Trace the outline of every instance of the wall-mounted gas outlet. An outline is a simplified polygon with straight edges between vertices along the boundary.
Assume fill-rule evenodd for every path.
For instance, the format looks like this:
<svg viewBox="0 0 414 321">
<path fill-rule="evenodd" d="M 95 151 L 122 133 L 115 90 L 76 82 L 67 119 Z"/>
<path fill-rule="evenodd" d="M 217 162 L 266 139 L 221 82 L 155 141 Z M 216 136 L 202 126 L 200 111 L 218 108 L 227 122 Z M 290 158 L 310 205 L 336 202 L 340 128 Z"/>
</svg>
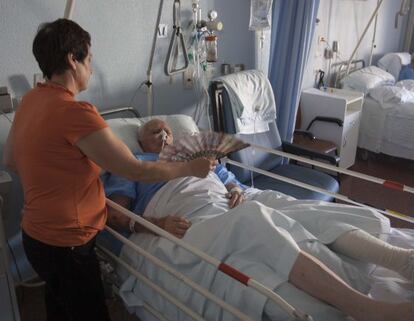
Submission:
<svg viewBox="0 0 414 321">
<path fill-rule="evenodd" d="M 37 83 L 39 83 L 40 81 L 40 83 L 44 81 L 43 74 L 41 73 L 35 73 L 33 79 L 33 88 L 36 87 Z"/>
<path fill-rule="evenodd" d="M 166 38 L 168 35 L 168 25 L 166 24 L 159 24 L 158 28 L 157 37 L 160 38 Z"/>
<path fill-rule="evenodd" d="M 193 89 L 194 87 L 194 72 L 193 68 L 189 67 L 183 74 L 183 87 L 186 89 Z"/>
<path fill-rule="evenodd" d="M 320 45 L 325 42 L 326 42 L 326 38 L 323 36 L 318 36 L 317 41 L 318 39 L 318 45 Z"/>
</svg>

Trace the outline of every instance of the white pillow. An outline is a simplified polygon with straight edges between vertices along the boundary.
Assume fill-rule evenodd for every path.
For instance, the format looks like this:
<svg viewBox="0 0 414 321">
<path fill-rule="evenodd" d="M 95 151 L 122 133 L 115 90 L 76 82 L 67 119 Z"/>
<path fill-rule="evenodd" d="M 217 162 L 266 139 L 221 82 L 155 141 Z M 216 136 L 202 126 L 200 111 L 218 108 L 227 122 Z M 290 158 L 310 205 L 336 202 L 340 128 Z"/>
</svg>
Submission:
<svg viewBox="0 0 414 321">
<path fill-rule="evenodd" d="M 401 52 L 399 53 L 389 53 L 383 56 L 377 63 L 378 66 L 382 69 L 392 74 L 396 80 L 399 78 L 399 74 L 403 65 L 408 65 L 411 61 L 411 57 L 410 53 L 406 52 Z"/>
<path fill-rule="evenodd" d="M 395 83 L 395 79 L 393 75 L 375 66 L 370 66 L 365 68 L 355 71 L 343 78 L 341 81 L 342 86 L 348 88 L 365 93 L 367 93 L 371 89 L 379 86 L 392 85 Z"/>
<path fill-rule="evenodd" d="M 199 132 L 197 125 L 191 117 L 186 115 L 155 115 L 155 116 L 139 118 L 122 118 L 110 119 L 106 121 L 115 134 L 130 148 L 133 153 L 140 152 L 142 151 L 137 141 L 139 128 L 148 121 L 155 118 L 165 121 L 170 126 L 174 136 L 174 139 L 178 139 L 182 136 L 189 135 Z"/>
<path fill-rule="evenodd" d="M 407 80 L 403 80 L 396 83 L 396 86 L 403 88 L 404 88 L 409 91 L 414 92 L 414 80 L 410 79 L 405 79 Z"/>
</svg>

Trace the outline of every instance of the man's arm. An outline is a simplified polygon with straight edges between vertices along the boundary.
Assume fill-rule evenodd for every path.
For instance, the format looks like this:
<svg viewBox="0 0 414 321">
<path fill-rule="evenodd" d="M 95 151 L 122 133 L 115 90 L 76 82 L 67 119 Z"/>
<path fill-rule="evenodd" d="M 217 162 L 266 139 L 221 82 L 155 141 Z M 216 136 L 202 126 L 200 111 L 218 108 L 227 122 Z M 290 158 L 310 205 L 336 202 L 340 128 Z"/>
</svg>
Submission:
<svg viewBox="0 0 414 321">
<path fill-rule="evenodd" d="M 125 215 L 110 206 L 107 206 L 108 214 L 108 225 L 109 225 L 119 231 L 128 230 L 129 230 L 129 221 L 130 219 Z M 109 198 L 116 203 L 129 210 L 132 203 L 132 199 L 127 196 L 121 195 L 111 195 Z"/>
<path fill-rule="evenodd" d="M 155 218 L 145 218 L 145 219 L 163 229 L 173 235 L 179 238 L 183 237 L 188 229 L 191 225 L 191 222 L 184 218 L 176 216 L 170 216 L 170 215 L 159 219 Z M 108 209 L 108 224 L 118 230 L 130 231 L 130 218 L 120 212 L 109 206 Z M 132 203 L 132 199 L 127 196 L 121 195 L 111 195 L 110 198 L 113 201 L 126 208 L 126 209 L 130 209 Z M 147 233 L 156 234 L 139 223 L 135 222 L 133 225 L 134 232 L 139 233 Z"/>
<path fill-rule="evenodd" d="M 236 179 L 235 175 L 224 166 L 220 164 L 216 166 L 215 172 L 221 181 L 225 186 L 228 192 L 226 195 L 227 198 L 229 198 L 229 205 L 231 209 L 235 207 L 244 201 L 244 195 L 241 183 Z"/>
<path fill-rule="evenodd" d="M 240 204 L 245 200 L 244 196 L 244 192 L 238 184 L 232 183 L 228 183 L 230 184 L 225 185 L 228 192 L 226 195 L 227 198 L 229 198 L 229 204 L 230 208 L 233 208 Z"/>
</svg>

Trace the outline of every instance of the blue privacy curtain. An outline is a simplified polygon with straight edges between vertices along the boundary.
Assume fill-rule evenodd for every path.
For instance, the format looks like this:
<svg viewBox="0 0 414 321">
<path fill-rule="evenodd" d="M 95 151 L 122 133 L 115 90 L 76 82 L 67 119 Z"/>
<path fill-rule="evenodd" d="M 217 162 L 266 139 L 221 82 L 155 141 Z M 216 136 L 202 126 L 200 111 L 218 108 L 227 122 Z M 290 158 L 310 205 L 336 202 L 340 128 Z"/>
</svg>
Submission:
<svg viewBox="0 0 414 321">
<path fill-rule="evenodd" d="M 269 72 L 269 78 L 275 95 L 277 110 L 277 122 L 282 140 L 291 141 L 293 134 L 297 107 L 299 102 L 303 76 L 305 68 L 310 52 L 316 21 L 317 12 L 319 7 L 319 0 L 274 0 L 272 16 L 272 23 L 270 53 Z"/>
</svg>

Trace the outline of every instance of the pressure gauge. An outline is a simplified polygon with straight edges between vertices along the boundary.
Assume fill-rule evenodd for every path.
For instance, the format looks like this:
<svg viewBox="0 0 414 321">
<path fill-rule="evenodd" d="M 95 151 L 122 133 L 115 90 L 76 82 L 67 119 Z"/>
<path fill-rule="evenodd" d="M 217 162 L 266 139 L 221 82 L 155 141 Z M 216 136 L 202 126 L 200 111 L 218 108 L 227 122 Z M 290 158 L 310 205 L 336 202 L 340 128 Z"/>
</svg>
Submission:
<svg viewBox="0 0 414 321">
<path fill-rule="evenodd" d="M 210 21 L 212 21 L 216 19 L 218 15 L 217 11 L 213 10 L 210 10 L 207 15 Z"/>
</svg>

